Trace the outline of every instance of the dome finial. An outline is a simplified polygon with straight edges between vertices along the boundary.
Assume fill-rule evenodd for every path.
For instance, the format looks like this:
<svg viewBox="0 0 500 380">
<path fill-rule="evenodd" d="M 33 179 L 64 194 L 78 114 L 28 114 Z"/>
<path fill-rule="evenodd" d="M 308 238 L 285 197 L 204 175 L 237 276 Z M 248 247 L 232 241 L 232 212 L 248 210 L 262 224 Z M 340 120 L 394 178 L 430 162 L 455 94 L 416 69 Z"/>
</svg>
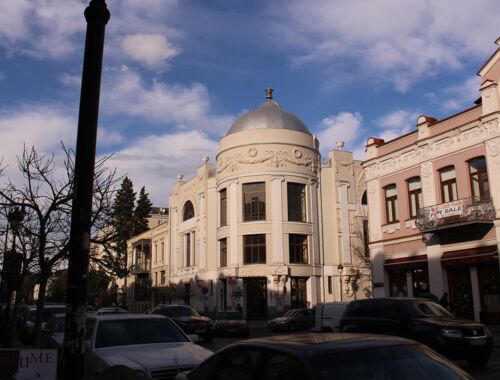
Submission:
<svg viewBox="0 0 500 380">
<path fill-rule="evenodd" d="M 265 89 L 266 93 L 266 98 L 267 100 L 271 100 L 273 99 L 273 95 L 272 95 L 274 90 L 270 87 L 269 87 Z"/>
</svg>

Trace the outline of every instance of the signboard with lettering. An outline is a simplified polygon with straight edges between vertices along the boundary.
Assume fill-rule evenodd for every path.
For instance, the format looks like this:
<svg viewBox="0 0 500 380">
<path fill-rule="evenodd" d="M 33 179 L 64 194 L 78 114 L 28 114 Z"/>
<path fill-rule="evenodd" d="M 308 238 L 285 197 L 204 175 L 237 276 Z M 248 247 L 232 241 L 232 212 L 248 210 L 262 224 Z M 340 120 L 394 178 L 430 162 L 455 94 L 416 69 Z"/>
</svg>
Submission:
<svg viewBox="0 0 500 380">
<path fill-rule="evenodd" d="M 464 207 L 463 200 L 459 200 L 450 202 L 430 207 L 429 215 L 430 219 L 440 219 L 456 215 L 462 215 Z"/>
<path fill-rule="evenodd" d="M 52 349 L 40 349 L 25 348 L 21 349 L 0 349 L 0 379 L 9 379 L 26 380 L 30 379 L 51 380 L 56 380 L 57 374 L 57 351 Z"/>
</svg>

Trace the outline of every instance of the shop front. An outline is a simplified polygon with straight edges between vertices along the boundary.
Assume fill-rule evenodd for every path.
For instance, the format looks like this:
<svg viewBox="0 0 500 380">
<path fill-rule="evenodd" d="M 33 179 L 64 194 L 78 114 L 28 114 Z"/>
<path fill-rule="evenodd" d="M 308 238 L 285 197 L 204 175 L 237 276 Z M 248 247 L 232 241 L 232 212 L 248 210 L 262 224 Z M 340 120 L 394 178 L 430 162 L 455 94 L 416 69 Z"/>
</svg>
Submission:
<svg viewBox="0 0 500 380">
<path fill-rule="evenodd" d="M 424 297 L 430 293 L 429 284 L 429 280 L 427 262 L 427 255 L 418 255 L 401 258 L 385 260 L 384 267 L 389 283 L 389 288 L 388 295 L 392 297 Z"/>
</svg>

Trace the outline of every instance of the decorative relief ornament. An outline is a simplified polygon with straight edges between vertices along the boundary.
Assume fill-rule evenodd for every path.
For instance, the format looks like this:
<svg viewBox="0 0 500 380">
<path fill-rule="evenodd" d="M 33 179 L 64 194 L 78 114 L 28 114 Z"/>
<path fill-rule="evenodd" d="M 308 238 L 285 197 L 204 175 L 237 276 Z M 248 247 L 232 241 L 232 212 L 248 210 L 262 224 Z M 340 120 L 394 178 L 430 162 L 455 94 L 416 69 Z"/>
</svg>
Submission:
<svg viewBox="0 0 500 380">
<path fill-rule="evenodd" d="M 377 190 L 378 187 L 376 182 L 375 181 L 371 181 L 369 182 L 368 183 L 368 191 L 370 194 L 374 194 Z"/>
<path fill-rule="evenodd" d="M 432 173 L 432 163 L 430 162 L 423 162 L 421 166 L 421 172 L 423 177 L 425 178 L 429 177 Z"/>
<path fill-rule="evenodd" d="M 499 139 L 497 139 L 489 141 L 486 143 L 486 147 L 488 152 L 491 157 L 497 157 L 500 153 L 500 143 Z"/>
<path fill-rule="evenodd" d="M 253 148 L 250 148 L 248 152 L 248 155 L 253 158 L 254 157 L 256 156 L 258 152 L 257 153 L 257 149 Z"/>
</svg>

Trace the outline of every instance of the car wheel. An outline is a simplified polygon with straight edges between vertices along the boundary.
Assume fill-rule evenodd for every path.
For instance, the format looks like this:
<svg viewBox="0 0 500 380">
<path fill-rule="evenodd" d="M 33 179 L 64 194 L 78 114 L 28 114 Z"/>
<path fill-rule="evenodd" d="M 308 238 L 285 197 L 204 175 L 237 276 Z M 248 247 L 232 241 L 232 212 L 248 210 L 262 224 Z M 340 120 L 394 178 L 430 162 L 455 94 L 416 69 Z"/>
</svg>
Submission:
<svg viewBox="0 0 500 380">
<path fill-rule="evenodd" d="M 290 322 L 288 328 L 289 326 L 289 331 L 294 331 L 298 328 L 297 327 L 294 322 Z"/>
<path fill-rule="evenodd" d="M 485 366 L 489 360 L 490 359 L 489 355 L 485 357 L 478 357 L 470 358 L 466 359 L 466 361 L 471 368 L 481 368 Z"/>
</svg>

